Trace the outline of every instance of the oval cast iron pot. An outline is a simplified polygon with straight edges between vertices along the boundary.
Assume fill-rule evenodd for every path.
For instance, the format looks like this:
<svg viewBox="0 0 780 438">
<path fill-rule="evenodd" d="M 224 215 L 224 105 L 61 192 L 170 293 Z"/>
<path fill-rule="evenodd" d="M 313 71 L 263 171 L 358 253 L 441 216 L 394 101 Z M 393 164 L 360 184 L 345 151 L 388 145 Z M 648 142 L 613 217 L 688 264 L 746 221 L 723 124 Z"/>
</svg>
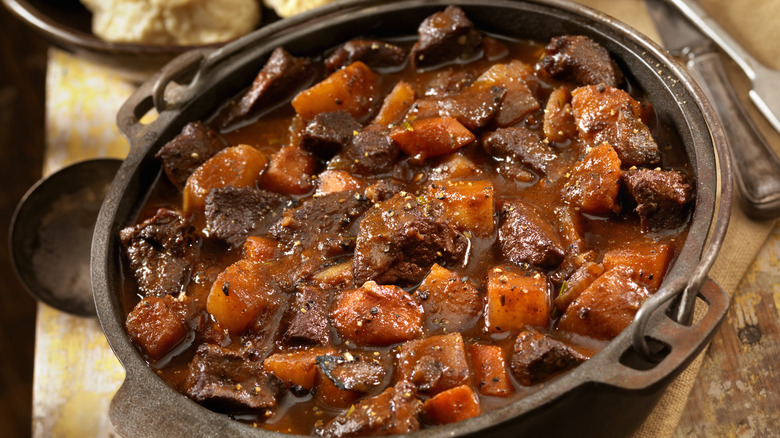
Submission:
<svg viewBox="0 0 780 438">
<path fill-rule="evenodd" d="M 696 180 L 696 201 L 688 238 L 659 291 L 645 303 L 632 324 L 590 360 L 558 378 L 540 385 L 531 395 L 475 418 L 410 434 L 415 437 L 484 436 L 516 436 L 541 433 L 545 436 L 621 436 L 635 429 L 654 406 L 665 388 L 708 342 L 726 313 L 729 298 L 706 276 L 725 235 L 731 204 L 730 165 L 722 129 L 706 99 L 687 73 L 664 50 L 633 29 L 601 13 L 574 3 L 556 0 L 511 1 L 507 0 L 395 1 L 343 1 L 269 25 L 218 50 L 197 50 L 181 55 L 141 86 L 119 111 L 117 124 L 132 146 L 111 187 L 99 215 L 92 247 L 92 283 L 99 319 L 112 348 L 126 370 L 126 379 L 110 404 L 110 418 L 117 431 L 127 437 L 164 436 L 168 437 L 221 436 L 282 437 L 287 435 L 256 429 L 204 408 L 168 386 L 149 367 L 124 331 L 125 309 L 121 295 L 122 276 L 118 238 L 119 229 L 135 223 L 139 211 L 162 169 L 153 154 L 191 121 L 208 119 L 217 108 L 249 85 L 273 49 L 281 45 L 296 56 L 316 56 L 324 50 L 356 36 L 413 35 L 422 19 L 450 4 L 460 5 L 479 29 L 493 34 L 544 41 L 561 34 L 585 34 L 605 47 L 627 75 L 647 94 L 659 117 L 659 124 L 681 139 Z M 709 304 L 706 314 L 692 327 L 675 322 L 689 319 L 696 294 Z M 140 118 L 155 107 L 160 115 L 151 124 L 140 124 Z M 720 206 L 714 211 L 720 181 Z"/>
</svg>

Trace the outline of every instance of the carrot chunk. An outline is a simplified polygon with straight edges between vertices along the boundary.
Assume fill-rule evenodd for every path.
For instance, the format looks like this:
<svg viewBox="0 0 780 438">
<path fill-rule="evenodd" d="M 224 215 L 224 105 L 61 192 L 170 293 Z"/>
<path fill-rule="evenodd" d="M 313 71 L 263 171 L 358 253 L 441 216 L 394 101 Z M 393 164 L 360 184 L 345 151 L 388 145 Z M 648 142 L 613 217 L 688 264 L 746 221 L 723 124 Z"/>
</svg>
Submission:
<svg viewBox="0 0 780 438">
<path fill-rule="evenodd" d="M 603 258 L 603 265 L 606 270 L 615 269 L 621 269 L 627 272 L 632 280 L 648 287 L 651 291 L 655 291 L 659 288 L 668 267 L 674 254 L 674 248 L 668 243 L 646 242 L 648 243 L 637 243 L 623 248 L 613 249 L 606 252 Z"/>
<path fill-rule="evenodd" d="M 584 212 L 596 215 L 602 215 L 620 211 L 620 205 L 616 202 L 620 186 L 621 162 L 615 150 L 606 142 L 597 147 L 590 149 L 584 158 L 572 169 L 569 180 L 564 186 L 564 199 L 570 204 Z"/>
<path fill-rule="evenodd" d="M 257 236 L 248 236 L 244 244 L 243 249 L 244 257 L 257 262 L 264 262 L 270 260 L 275 254 L 277 247 L 277 243 L 273 240 L 268 238 Z"/>
<path fill-rule="evenodd" d="M 415 99 L 415 92 L 412 86 L 408 83 L 404 81 L 399 81 L 385 98 L 379 112 L 373 122 L 374 124 L 387 125 L 398 122 L 407 112 Z"/>
<path fill-rule="evenodd" d="M 239 334 L 243 332 L 252 320 L 264 310 L 276 304 L 279 299 L 279 292 L 271 285 L 262 268 L 262 264 L 248 259 L 242 259 L 227 268 L 217 276 L 209 294 L 206 308 L 216 321 L 228 329 L 231 334 Z"/>
<path fill-rule="evenodd" d="M 157 360 L 170 351 L 186 337 L 187 331 L 185 325 L 171 307 L 173 299 L 170 295 L 162 298 L 154 297 L 148 297 L 139 302 L 127 318 L 125 326 L 130 336 L 143 350 L 151 360 Z"/>
<path fill-rule="evenodd" d="M 522 270 L 505 267 L 495 267 L 488 272 L 487 299 L 485 318 L 487 327 L 490 332 L 501 332 L 519 330 L 526 326 L 537 326 L 544 327 L 548 323 L 550 311 L 550 288 L 545 274 L 534 269 Z"/>
<path fill-rule="evenodd" d="M 292 101 L 292 105 L 296 112 L 303 118 L 309 120 L 320 113 L 345 109 L 355 118 L 359 118 L 367 114 L 374 104 L 376 97 L 376 84 L 379 76 L 362 62 L 358 61 L 333 73 L 322 81 L 299 93 Z"/>
<path fill-rule="evenodd" d="M 280 379 L 289 387 L 293 385 L 305 389 L 310 390 L 314 387 L 316 368 L 316 360 L 317 356 L 321 356 L 335 354 L 335 350 L 328 347 L 323 348 L 319 347 L 313 347 L 305 350 L 272 354 L 264 360 L 263 365 L 266 370 Z"/>
<path fill-rule="evenodd" d="M 470 181 L 448 182 L 433 184 L 428 188 L 426 195 L 432 202 L 439 203 L 443 208 L 445 219 L 459 231 L 463 232 L 467 231 L 476 236 L 486 236 L 493 233 L 495 226 L 494 220 L 495 212 L 494 188 L 491 182 L 483 180 L 481 181 Z"/>
<path fill-rule="evenodd" d="M 337 299 L 330 316 L 334 326 L 342 337 L 358 344 L 367 345 L 387 345 L 415 338 L 421 335 L 423 310 L 404 290 L 395 285 L 381 286 L 373 281 L 368 281 L 362 287 L 341 293 Z"/>
<path fill-rule="evenodd" d="M 460 421 L 480 415 L 479 401 L 477 396 L 470 387 L 466 385 L 462 385 L 448 390 L 436 395 L 424 403 L 423 408 L 423 416 L 429 422 L 435 424 L 446 424 Z"/>
<path fill-rule="evenodd" d="M 501 347 L 496 345 L 470 344 L 468 348 L 471 359 L 473 373 L 475 383 L 479 392 L 484 395 L 503 397 L 507 397 L 513 393 L 514 389 L 509 379 L 507 371 L 505 353 Z"/>
<path fill-rule="evenodd" d="M 261 182 L 261 186 L 268 190 L 284 194 L 301 195 L 309 192 L 313 187 L 311 176 L 314 172 L 316 167 L 316 161 L 309 151 L 304 150 L 297 146 L 290 145 L 282 148 L 271 158 L 267 171 L 263 175 Z"/>
<path fill-rule="evenodd" d="M 476 288 L 469 283 L 463 280 L 454 272 L 442 267 L 435 263 L 430 271 L 413 295 L 423 307 L 426 331 L 430 333 L 439 331 L 448 332 L 464 330 L 474 325 L 480 315 L 483 305 L 482 297 Z"/>
<path fill-rule="evenodd" d="M 454 118 L 446 117 L 433 117 L 411 121 L 396 127 L 389 134 L 391 139 L 408 155 L 423 160 L 428 158 L 446 154 L 456 150 L 472 142 L 476 138 L 470 131 Z"/>
<path fill-rule="evenodd" d="M 183 193 L 183 208 L 185 212 L 204 208 L 206 198 L 212 189 L 229 186 L 238 187 L 247 187 L 254 186 L 260 177 L 268 162 L 263 153 L 251 146 L 245 145 L 240 145 L 223 149 L 196 169 L 188 178 Z"/>
</svg>

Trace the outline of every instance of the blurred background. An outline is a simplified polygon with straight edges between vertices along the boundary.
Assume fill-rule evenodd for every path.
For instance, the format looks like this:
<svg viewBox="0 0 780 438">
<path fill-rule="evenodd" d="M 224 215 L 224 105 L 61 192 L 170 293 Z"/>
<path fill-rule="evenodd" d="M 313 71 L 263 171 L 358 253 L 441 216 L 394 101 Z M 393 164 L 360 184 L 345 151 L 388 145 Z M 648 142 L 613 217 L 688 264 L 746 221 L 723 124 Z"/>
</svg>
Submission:
<svg viewBox="0 0 780 438">
<path fill-rule="evenodd" d="M 47 45 L 41 37 L 9 13 L 6 8 L 0 7 L 0 85 L 0 295 L 0 436 L 8 438 L 31 436 L 31 415 L 35 319 L 36 309 L 35 302 L 23 289 L 12 270 L 8 248 L 8 227 L 16 204 L 28 188 L 41 176 L 44 145 L 44 93 Z"/>
</svg>

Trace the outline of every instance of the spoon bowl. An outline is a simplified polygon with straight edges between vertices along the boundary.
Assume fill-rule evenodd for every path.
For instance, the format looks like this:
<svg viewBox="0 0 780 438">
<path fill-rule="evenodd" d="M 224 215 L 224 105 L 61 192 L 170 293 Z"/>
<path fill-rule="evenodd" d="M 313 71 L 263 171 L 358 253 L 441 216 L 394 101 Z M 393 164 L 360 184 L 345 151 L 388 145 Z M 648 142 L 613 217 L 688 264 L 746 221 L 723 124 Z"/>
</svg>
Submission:
<svg viewBox="0 0 780 438">
<path fill-rule="evenodd" d="M 62 311 L 79 316 L 97 316 L 90 286 L 90 251 L 95 222 L 105 195 L 122 161 L 117 159 L 100 158 L 78 162 L 62 169 L 38 182 L 29 189 L 17 206 L 11 221 L 9 239 L 12 265 L 24 287 L 34 298 Z"/>
</svg>

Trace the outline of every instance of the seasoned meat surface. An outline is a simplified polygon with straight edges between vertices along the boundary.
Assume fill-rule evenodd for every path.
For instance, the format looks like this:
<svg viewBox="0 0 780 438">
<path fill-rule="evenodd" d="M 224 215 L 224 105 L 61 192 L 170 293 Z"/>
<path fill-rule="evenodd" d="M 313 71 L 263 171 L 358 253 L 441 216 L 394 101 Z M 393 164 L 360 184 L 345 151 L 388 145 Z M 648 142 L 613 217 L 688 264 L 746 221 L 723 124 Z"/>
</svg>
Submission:
<svg viewBox="0 0 780 438">
<path fill-rule="evenodd" d="M 293 56 L 284 49 L 280 47 L 273 51 L 268 60 L 257 76 L 249 89 L 243 94 L 239 100 L 229 107 L 228 111 L 220 118 L 220 125 L 224 128 L 256 111 L 273 107 L 282 102 L 293 93 L 309 84 L 315 78 L 316 70 L 308 59 Z"/>
<path fill-rule="evenodd" d="M 663 228 L 671 228 L 680 223 L 686 206 L 692 202 L 693 196 L 693 188 L 684 175 L 677 171 L 652 170 L 646 169 L 632 169 L 622 173 L 622 183 L 637 204 L 635 210 L 642 220 L 644 227 Z"/>
<path fill-rule="evenodd" d="M 330 334 L 328 317 L 329 299 L 329 292 L 317 287 L 304 285 L 299 287 L 295 294 L 294 302 L 290 310 L 292 314 L 289 325 L 284 335 L 285 339 L 291 343 L 298 343 L 328 345 L 330 341 Z"/>
<path fill-rule="evenodd" d="M 264 409 L 271 408 L 276 405 L 276 395 L 281 387 L 263 371 L 261 363 L 250 360 L 236 352 L 216 345 L 203 344 L 198 349 L 187 370 L 186 389 L 188 396 L 200 402 L 205 402 L 216 407 L 229 408 Z"/>
<path fill-rule="evenodd" d="M 475 54 L 481 46 L 482 34 L 474 28 L 473 24 L 466 16 L 462 9 L 455 6 L 449 6 L 444 11 L 436 13 L 424 20 L 418 29 L 418 41 L 413 47 L 410 54 L 412 62 L 416 67 L 428 67 L 458 58 L 466 58 Z"/>
<path fill-rule="evenodd" d="M 504 217 L 498 231 L 498 238 L 502 253 L 511 262 L 518 265 L 526 263 L 538 267 L 553 268 L 559 265 L 563 259 L 565 250 L 560 238 L 550 222 L 543 218 L 540 211 L 534 206 L 521 202 L 512 202 L 504 205 L 503 212 Z"/>
<path fill-rule="evenodd" d="M 192 224 L 177 211 L 160 209 L 154 217 L 150 218 L 135 226 L 124 228 L 120 233 L 120 240 L 125 249 L 125 254 L 129 262 L 129 266 L 141 292 L 146 296 L 162 297 L 166 295 L 178 295 L 187 284 L 192 266 L 194 265 L 198 254 L 199 239 Z"/>
<path fill-rule="evenodd" d="M 325 60 L 325 67 L 331 72 L 357 61 L 361 61 L 371 68 L 378 68 L 399 66 L 405 62 L 407 57 L 406 51 L 401 47 L 392 44 L 377 40 L 373 40 L 356 39 L 347 42 L 340 46 L 329 56 Z"/>
<path fill-rule="evenodd" d="M 420 204 L 416 198 L 405 192 L 400 192 L 388 200 L 377 204 L 368 211 L 361 222 L 355 249 L 354 266 L 354 276 L 357 283 L 372 280 L 382 283 L 395 283 L 412 284 L 420 281 L 433 263 L 456 264 L 463 260 L 466 254 L 467 246 L 465 239 L 428 207 Z"/>
<path fill-rule="evenodd" d="M 288 201 L 284 196 L 250 187 L 237 188 L 229 186 L 212 190 L 206 198 L 205 214 L 207 227 L 210 236 L 223 241 L 234 247 L 242 245 L 248 236 L 262 224 L 274 221 Z"/>
<path fill-rule="evenodd" d="M 622 74 L 606 49 L 586 36 L 567 35 L 553 38 L 545 48 L 545 54 L 539 63 L 541 68 L 553 76 L 571 80 L 582 85 L 592 85 L 603 84 L 614 87 L 618 86 L 622 79 Z"/>
<path fill-rule="evenodd" d="M 529 329 L 520 333 L 515 341 L 510 362 L 511 370 L 520 383 L 526 386 L 534 385 L 547 380 L 551 377 L 568 370 L 585 361 L 588 358 L 561 341 L 553 339 L 533 329 Z"/>
<path fill-rule="evenodd" d="M 338 111 L 321 113 L 313 118 L 306 127 L 302 136 L 302 146 L 306 149 L 321 157 L 329 158 L 344 148 L 362 129 L 362 125 L 354 119 L 350 113 L 343 110 Z"/>
<path fill-rule="evenodd" d="M 521 127 L 502 128 L 488 134 L 483 138 L 482 143 L 485 149 L 489 154 L 500 157 L 510 157 L 514 162 L 527 167 L 542 176 L 547 175 L 550 171 L 554 161 L 558 158 L 551 147 L 543 143 L 541 137 L 537 132 L 521 126 Z"/>
<path fill-rule="evenodd" d="M 217 133 L 198 121 L 189 123 L 183 128 L 181 133 L 161 148 L 155 156 L 162 161 L 164 170 L 169 180 L 179 189 L 183 188 L 188 178 L 194 170 L 226 146 L 224 141 Z"/>
</svg>

